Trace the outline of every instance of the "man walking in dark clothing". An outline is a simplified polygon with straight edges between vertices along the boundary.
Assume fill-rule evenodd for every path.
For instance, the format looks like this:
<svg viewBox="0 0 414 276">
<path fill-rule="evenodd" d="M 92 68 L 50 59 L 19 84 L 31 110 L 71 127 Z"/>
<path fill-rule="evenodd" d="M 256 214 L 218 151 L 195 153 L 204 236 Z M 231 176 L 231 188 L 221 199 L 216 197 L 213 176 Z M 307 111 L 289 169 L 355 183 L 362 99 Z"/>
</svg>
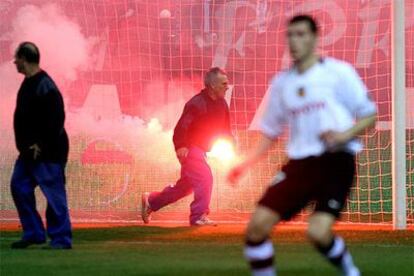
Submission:
<svg viewBox="0 0 414 276">
<path fill-rule="evenodd" d="M 206 160 L 206 152 L 210 150 L 214 141 L 219 137 L 226 136 L 232 138 L 230 127 L 229 112 L 228 106 L 224 98 L 226 90 L 228 89 L 228 80 L 226 74 L 222 69 L 216 67 L 210 69 L 205 76 L 205 88 L 186 103 L 184 110 L 174 130 L 173 140 L 177 157 L 181 165 L 181 178 L 177 181 L 175 185 L 169 185 L 160 192 L 144 193 L 142 197 L 142 208 L 141 213 L 144 223 L 149 223 L 151 213 L 184 197 L 194 191 L 194 199 L 191 205 L 190 225 L 215 225 L 212 221 L 207 218 L 211 196 L 213 180 L 211 170 Z"/>
<path fill-rule="evenodd" d="M 40 54 L 36 44 L 29 42 L 23 42 L 18 47 L 15 54 L 15 62 L 17 71 L 26 76 L 18 92 L 17 101 L 14 117 L 14 128 L 16 145 L 19 152 L 19 156 L 15 165 L 11 181 L 11 190 L 14 202 L 16 206 L 23 229 L 22 239 L 12 244 L 11 248 L 26 248 L 34 244 L 41 244 L 46 242 L 46 232 L 40 216 L 36 209 L 36 203 L 34 191 L 38 184 L 47 200 L 46 218 L 47 222 L 47 233 L 51 240 L 50 245 L 44 248 L 61 249 L 70 249 L 72 241 L 71 225 L 69 216 L 65 186 L 65 166 L 67 161 L 69 146 L 68 137 L 64 128 L 65 113 L 63 99 L 59 90 L 49 75 L 39 67 Z"/>
</svg>

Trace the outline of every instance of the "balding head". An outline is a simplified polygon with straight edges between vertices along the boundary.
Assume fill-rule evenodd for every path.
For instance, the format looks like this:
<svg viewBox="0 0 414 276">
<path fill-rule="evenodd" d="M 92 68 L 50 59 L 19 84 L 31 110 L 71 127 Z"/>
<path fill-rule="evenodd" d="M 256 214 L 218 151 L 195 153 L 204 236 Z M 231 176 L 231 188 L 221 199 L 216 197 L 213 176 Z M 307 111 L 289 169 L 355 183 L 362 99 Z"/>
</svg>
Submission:
<svg viewBox="0 0 414 276">
<path fill-rule="evenodd" d="M 23 42 L 17 47 L 14 58 L 14 63 L 16 66 L 18 72 L 23 74 L 27 77 L 29 77 L 36 73 L 41 69 L 39 69 L 40 53 L 38 47 L 34 43 L 30 42 Z"/>
<path fill-rule="evenodd" d="M 39 64 L 40 60 L 40 53 L 38 48 L 34 43 L 30 42 L 23 42 L 17 47 L 16 52 L 16 58 L 23 59 L 28 63 L 37 64 Z"/>
</svg>

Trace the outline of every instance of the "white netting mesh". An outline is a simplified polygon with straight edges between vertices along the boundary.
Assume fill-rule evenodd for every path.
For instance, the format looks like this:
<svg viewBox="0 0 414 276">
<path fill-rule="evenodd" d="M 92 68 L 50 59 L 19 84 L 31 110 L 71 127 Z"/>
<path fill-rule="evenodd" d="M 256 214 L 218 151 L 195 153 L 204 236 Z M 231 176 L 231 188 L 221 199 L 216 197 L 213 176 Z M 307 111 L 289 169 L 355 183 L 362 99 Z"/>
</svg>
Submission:
<svg viewBox="0 0 414 276">
<path fill-rule="evenodd" d="M 185 101 L 201 89 L 203 72 L 212 66 L 223 66 L 228 72 L 232 86 L 231 99 L 232 126 L 242 150 L 252 147 L 257 139 L 257 132 L 248 130 L 267 89 L 267 85 L 273 74 L 290 65 L 285 42 L 285 22 L 291 15 L 301 12 L 313 14 L 322 27 L 319 50 L 321 54 L 343 59 L 355 65 L 380 109 L 378 128 L 362 137 L 367 147 L 358 158 L 359 165 L 357 181 L 343 219 L 352 222 L 391 222 L 392 205 L 390 120 L 391 82 L 391 28 L 390 1 L 335 1 L 331 0 L 293 1 L 217 1 L 188 1 L 72 0 L 46 1 L 34 0 L 22 1 L 0 0 L 0 46 L 0 98 L 1 131 L 0 156 L 0 219 L 17 218 L 9 190 L 9 179 L 16 154 L 13 141 L 12 120 L 16 92 L 21 80 L 11 64 L 14 47 L 22 40 L 31 40 L 39 45 L 42 53 L 42 66 L 57 82 L 65 98 L 67 114 L 67 127 L 71 142 L 70 160 L 67 169 L 68 182 L 67 187 L 72 216 L 76 219 L 136 220 L 140 195 L 143 191 L 158 190 L 168 183 L 174 182 L 179 174 L 179 166 L 174 156 L 170 130 L 178 118 Z M 257 165 L 238 189 L 229 188 L 223 179 L 227 169 L 211 159 L 215 180 L 211 211 L 225 219 L 235 220 L 250 212 L 271 177 L 284 159 L 282 145 L 277 145 L 266 160 Z M 413 167 L 413 96 L 407 105 L 408 115 L 407 169 L 408 217 L 412 223 L 414 206 Z M 410 95 L 414 94 L 413 43 L 414 31 L 413 0 L 406 0 L 407 87 Z M 164 209 L 159 216 L 176 213 L 179 218 L 185 217 L 191 198 L 187 199 Z M 40 208 L 44 208 L 44 200 L 39 200 Z"/>
<path fill-rule="evenodd" d="M 414 1 L 406 1 L 405 13 L 406 15 L 406 37 L 405 35 L 406 43 L 405 47 L 406 61 L 406 79 L 407 95 L 406 93 L 407 101 L 406 105 L 407 113 L 406 119 L 407 121 L 407 158 L 407 219 L 412 222 L 414 219 L 414 50 Z"/>
</svg>

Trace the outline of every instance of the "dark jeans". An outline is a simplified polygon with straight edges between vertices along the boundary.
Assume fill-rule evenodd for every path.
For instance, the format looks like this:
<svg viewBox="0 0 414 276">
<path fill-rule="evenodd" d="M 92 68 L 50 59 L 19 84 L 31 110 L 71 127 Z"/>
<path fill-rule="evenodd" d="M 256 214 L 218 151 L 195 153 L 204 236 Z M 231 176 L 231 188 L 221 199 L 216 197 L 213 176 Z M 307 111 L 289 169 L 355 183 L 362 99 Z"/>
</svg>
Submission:
<svg viewBox="0 0 414 276">
<path fill-rule="evenodd" d="M 46 240 L 46 233 L 40 216 L 36 209 L 36 203 L 34 191 L 38 184 L 47 200 L 46 218 L 47 222 L 47 233 L 51 240 L 51 246 L 55 245 L 70 246 L 72 241 L 71 225 L 69 216 L 65 186 L 65 175 L 64 171 L 65 167 L 63 164 L 44 162 L 40 162 L 26 161 L 20 159 L 16 161 L 11 182 L 11 190 L 14 202 L 16 206 L 23 229 L 23 240 L 37 242 L 42 242 Z"/>
<path fill-rule="evenodd" d="M 211 170 L 206 161 L 206 156 L 204 151 L 196 147 L 191 147 L 187 157 L 181 167 L 181 176 L 175 185 L 170 185 L 164 188 L 164 190 L 160 192 L 154 192 L 150 194 L 149 203 L 152 211 L 156 211 L 167 205 L 171 204 L 193 192 L 194 192 L 194 199 L 191 205 L 190 224 L 193 224 L 205 214 L 209 214 L 209 206 L 211 198 L 213 179 Z"/>
</svg>

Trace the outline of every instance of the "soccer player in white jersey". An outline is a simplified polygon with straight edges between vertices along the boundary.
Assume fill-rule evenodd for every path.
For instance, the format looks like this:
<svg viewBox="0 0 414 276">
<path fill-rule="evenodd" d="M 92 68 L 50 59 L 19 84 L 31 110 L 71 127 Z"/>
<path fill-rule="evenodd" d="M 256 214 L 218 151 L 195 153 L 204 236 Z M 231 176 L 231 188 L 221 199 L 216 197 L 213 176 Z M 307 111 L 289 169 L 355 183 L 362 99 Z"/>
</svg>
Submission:
<svg viewBox="0 0 414 276">
<path fill-rule="evenodd" d="M 262 137 L 258 145 L 241 164 L 232 169 L 228 176 L 230 182 L 235 183 L 243 173 L 263 156 L 281 133 L 284 125 L 290 126 L 290 135 L 287 147 L 288 162 L 275 177 L 266 192 L 260 200 L 247 228 L 245 250 L 245 255 L 255 276 L 268 276 L 276 275 L 276 270 L 273 264 L 274 250 L 269 236 L 274 225 L 283 220 L 289 220 L 311 201 L 316 203 L 314 212 L 310 215 L 307 234 L 310 240 L 325 258 L 339 269 L 343 275 L 352 276 L 360 275 L 359 269 L 355 265 L 343 239 L 333 233 L 332 226 L 338 218 L 351 188 L 355 171 L 354 155 L 361 150 L 361 145 L 355 137 L 374 125 L 376 116 L 376 106 L 367 95 L 367 89 L 353 67 L 348 63 L 331 58 L 321 58 L 315 52 L 318 34 L 317 25 L 312 17 L 305 15 L 298 15 L 289 20 L 287 28 L 287 38 L 294 63 L 291 69 L 281 73 L 272 80 L 269 104 L 261 120 Z"/>
</svg>

